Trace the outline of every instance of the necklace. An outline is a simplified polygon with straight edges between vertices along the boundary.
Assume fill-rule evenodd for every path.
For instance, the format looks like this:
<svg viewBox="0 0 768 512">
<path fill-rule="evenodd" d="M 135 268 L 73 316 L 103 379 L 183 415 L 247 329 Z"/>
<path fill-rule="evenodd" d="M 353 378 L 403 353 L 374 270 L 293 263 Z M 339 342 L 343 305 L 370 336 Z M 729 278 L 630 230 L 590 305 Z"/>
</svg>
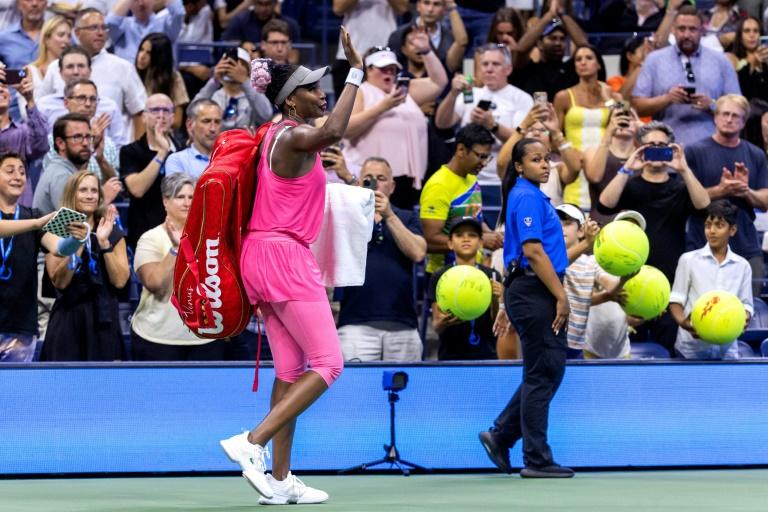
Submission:
<svg viewBox="0 0 768 512">
<path fill-rule="evenodd" d="M 0 239 L 0 258 L 2 259 L 2 263 L 0 266 L 0 280 L 7 281 L 12 277 L 12 269 L 6 265 L 11 253 L 15 236 L 11 236 L 6 248 L 5 239 Z M 16 205 L 14 216 L 13 220 L 19 220 L 20 210 L 19 205 Z"/>
</svg>

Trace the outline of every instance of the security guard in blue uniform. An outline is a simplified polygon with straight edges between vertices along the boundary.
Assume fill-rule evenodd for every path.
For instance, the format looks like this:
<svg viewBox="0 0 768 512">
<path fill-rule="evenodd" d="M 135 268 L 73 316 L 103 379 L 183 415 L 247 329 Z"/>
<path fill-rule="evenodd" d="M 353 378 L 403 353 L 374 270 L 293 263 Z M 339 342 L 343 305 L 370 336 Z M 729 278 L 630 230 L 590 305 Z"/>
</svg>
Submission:
<svg viewBox="0 0 768 512">
<path fill-rule="evenodd" d="M 521 472 L 521 477 L 542 478 L 565 478 L 574 476 L 573 470 L 555 464 L 547 439 L 549 406 L 563 378 L 567 353 L 566 328 L 570 308 L 562 282 L 568 261 L 560 220 L 548 197 L 538 187 L 547 181 L 552 170 L 549 164 L 549 152 L 544 145 L 534 139 L 522 139 L 513 148 L 511 161 L 502 184 L 502 192 L 505 199 L 502 214 L 505 219 L 504 259 L 507 272 L 505 283 L 505 306 L 499 314 L 499 323 L 511 321 L 518 333 L 522 344 L 524 370 L 523 381 L 508 404 L 495 421 L 492 429 L 480 433 L 480 440 L 494 464 L 503 471 L 510 473 L 509 449 L 522 437 L 525 468 Z"/>
</svg>

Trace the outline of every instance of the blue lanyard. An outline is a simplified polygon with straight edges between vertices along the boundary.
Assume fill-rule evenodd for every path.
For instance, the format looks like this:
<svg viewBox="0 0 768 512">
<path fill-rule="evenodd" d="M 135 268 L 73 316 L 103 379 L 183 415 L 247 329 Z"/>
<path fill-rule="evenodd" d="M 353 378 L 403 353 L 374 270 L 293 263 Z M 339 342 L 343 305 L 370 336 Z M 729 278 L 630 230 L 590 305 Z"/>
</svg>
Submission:
<svg viewBox="0 0 768 512">
<path fill-rule="evenodd" d="M 96 258 L 94 258 L 91 249 L 91 240 L 89 236 L 85 243 L 85 249 L 88 254 L 88 268 L 91 275 L 96 276 L 99 272 L 98 262 Z M 82 259 L 75 254 L 70 255 L 70 259 L 67 265 L 68 269 L 73 271 L 76 273 L 85 273 L 81 267 Z"/>
<path fill-rule="evenodd" d="M 0 280 L 6 281 L 10 279 L 12 275 L 12 269 L 6 266 L 7 262 L 12 250 L 14 238 L 12 235 L 6 248 L 5 239 L 0 239 L 0 258 L 2 258 L 2 263 L 0 266 Z M 15 221 L 19 219 L 20 213 L 20 208 L 17 204 L 13 220 Z"/>
</svg>

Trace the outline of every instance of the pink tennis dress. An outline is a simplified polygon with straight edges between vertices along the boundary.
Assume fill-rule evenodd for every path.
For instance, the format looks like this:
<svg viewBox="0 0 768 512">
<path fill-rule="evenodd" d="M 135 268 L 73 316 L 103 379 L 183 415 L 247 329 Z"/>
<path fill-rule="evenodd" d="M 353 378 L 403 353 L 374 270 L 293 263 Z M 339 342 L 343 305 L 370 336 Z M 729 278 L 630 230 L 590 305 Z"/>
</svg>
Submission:
<svg viewBox="0 0 768 512">
<path fill-rule="evenodd" d="M 295 123 L 281 122 L 269 129 L 263 140 L 260 158 L 257 165 L 258 181 L 248 234 L 244 237 L 240 261 L 243 280 L 251 303 L 280 302 L 295 300 L 308 301 L 327 301 L 327 295 L 321 280 L 321 274 L 309 246 L 318 236 L 324 212 L 326 175 L 318 155 L 311 171 L 300 178 L 284 178 L 274 173 L 270 167 L 273 138 L 280 135 L 284 129 L 290 129 Z"/>
</svg>

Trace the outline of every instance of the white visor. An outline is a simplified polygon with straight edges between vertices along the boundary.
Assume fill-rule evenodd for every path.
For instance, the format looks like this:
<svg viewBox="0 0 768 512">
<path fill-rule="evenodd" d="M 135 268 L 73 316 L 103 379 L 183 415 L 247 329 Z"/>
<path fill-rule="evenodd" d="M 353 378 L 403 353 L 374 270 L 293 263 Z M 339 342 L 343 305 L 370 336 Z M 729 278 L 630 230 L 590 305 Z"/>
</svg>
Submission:
<svg viewBox="0 0 768 512">
<path fill-rule="evenodd" d="M 391 65 L 396 65 L 398 69 L 402 69 L 401 65 L 398 61 L 395 53 L 389 50 L 382 50 L 369 55 L 365 60 L 366 67 L 371 66 L 382 68 Z"/>
</svg>

